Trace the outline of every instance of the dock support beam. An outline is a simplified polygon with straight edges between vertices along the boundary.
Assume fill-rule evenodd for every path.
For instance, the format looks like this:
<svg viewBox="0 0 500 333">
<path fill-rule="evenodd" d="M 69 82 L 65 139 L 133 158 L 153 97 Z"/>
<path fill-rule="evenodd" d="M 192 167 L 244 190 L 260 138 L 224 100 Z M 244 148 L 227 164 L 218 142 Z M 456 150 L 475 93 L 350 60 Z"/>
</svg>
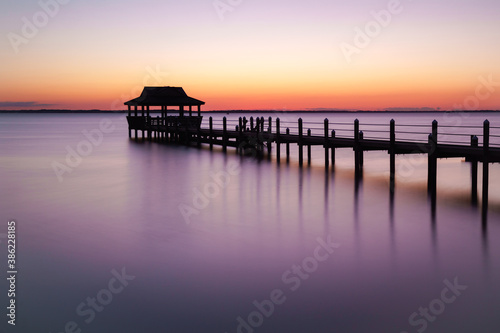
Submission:
<svg viewBox="0 0 500 333">
<path fill-rule="evenodd" d="M 128 129 L 129 137 L 130 139 L 132 136 L 132 131 L 130 127 L 130 124 Z M 131 107 L 132 106 L 128 105 L 128 115 L 130 118 L 131 114 Z"/>
<path fill-rule="evenodd" d="M 287 165 L 290 161 L 290 144 L 288 140 L 287 139 L 286 146 L 286 159 Z M 287 138 L 290 134 L 290 129 L 288 128 L 286 128 L 286 132 Z"/>
<path fill-rule="evenodd" d="M 488 209 L 489 191 L 489 152 L 490 130 L 490 123 L 488 120 L 484 120 L 483 131 L 483 178 L 482 201 L 482 219 L 484 224 L 487 220 Z"/>
<path fill-rule="evenodd" d="M 308 165 L 309 167 L 311 166 L 312 154 L 311 149 L 311 145 L 310 142 L 307 146 L 307 151 Z M 308 129 L 307 134 L 308 138 L 310 138 L 312 134 L 311 131 L 311 129 Z"/>
<path fill-rule="evenodd" d="M 471 203 L 473 206 L 477 206 L 478 202 L 478 160 L 474 158 L 470 160 L 471 164 Z M 473 147 L 477 148 L 478 146 L 478 137 L 474 135 L 471 135 L 471 147 Z"/>
<path fill-rule="evenodd" d="M 324 124 L 324 133 L 325 141 L 324 145 L 325 151 L 325 171 L 328 171 L 329 167 L 329 120 L 326 118 L 325 117 Z"/>
<path fill-rule="evenodd" d="M 137 117 L 138 115 L 138 107 L 136 104 L 134 107 L 134 116 Z M 138 136 L 138 130 L 136 126 L 135 133 L 135 140 L 137 140 Z"/>
<path fill-rule="evenodd" d="M 243 152 L 243 133 L 242 135 L 244 124 L 243 117 L 239 117 L 237 130 L 238 132 L 237 151 L 237 153 L 242 154 Z"/>
<path fill-rule="evenodd" d="M 434 203 L 436 199 L 437 185 L 437 153 L 438 131 L 438 123 L 435 119 L 432 124 L 432 132 L 429 136 L 429 143 L 428 164 L 428 192 L 431 198 Z"/>
<path fill-rule="evenodd" d="M 302 167 L 303 165 L 303 148 L 302 144 L 303 132 L 303 123 L 302 118 L 299 118 L 298 123 L 298 132 L 299 130 L 298 136 L 299 134 L 298 144 L 299 152 L 298 150 L 299 156 L 299 166 Z"/>
<path fill-rule="evenodd" d="M 227 118 L 225 117 L 223 117 L 223 152 L 226 153 L 227 151 Z"/>
<path fill-rule="evenodd" d="M 268 156 L 268 160 L 271 160 L 272 146 L 272 138 L 271 140 L 272 132 L 272 117 L 269 117 L 268 120 L 268 125 L 267 146 Z"/>
<path fill-rule="evenodd" d="M 210 150 L 213 150 L 213 118 L 211 117 L 209 117 L 209 136 Z"/>
<path fill-rule="evenodd" d="M 145 109 L 144 105 L 142 106 L 141 107 L 141 113 L 143 120 L 145 116 Z M 144 124 L 141 126 L 143 126 L 142 129 L 142 139 L 144 142 L 145 137 L 145 133 Z"/>
<path fill-rule="evenodd" d="M 334 170 L 336 155 L 335 147 L 334 143 L 336 134 L 335 130 L 332 130 L 331 133 L 332 140 L 331 147 L 331 157 L 332 171 Z"/>
<path fill-rule="evenodd" d="M 201 148 L 202 144 L 201 126 L 201 123 L 199 127 L 198 125 L 197 132 L 197 147 L 200 148 Z"/>
<path fill-rule="evenodd" d="M 360 141 L 359 120 L 355 118 L 354 125 L 354 145 L 355 165 L 355 175 L 357 178 L 360 174 L 361 170 L 360 150 L 360 146 L 359 141 Z"/>
<path fill-rule="evenodd" d="M 396 137 L 395 130 L 395 120 L 391 118 L 390 125 L 390 148 L 389 152 L 390 156 L 390 190 L 392 194 L 395 190 L 395 176 L 396 172 L 395 163 L 395 141 Z"/>
<path fill-rule="evenodd" d="M 281 155 L 280 138 L 280 120 L 278 117 L 276 120 L 276 140 L 275 138 L 276 143 L 276 147 L 277 163 L 280 164 Z"/>
<path fill-rule="evenodd" d="M 146 106 L 147 112 L 147 126 L 148 124 L 147 133 L 148 139 L 151 143 L 152 139 L 152 133 L 151 124 L 150 109 L 150 105 Z"/>
<path fill-rule="evenodd" d="M 360 147 L 359 152 L 359 164 L 361 171 L 364 165 L 364 152 L 362 148 L 363 147 Z M 359 134 L 359 141 L 362 142 L 364 138 L 364 134 L 363 131 L 360 131 Z"/>
</svg>

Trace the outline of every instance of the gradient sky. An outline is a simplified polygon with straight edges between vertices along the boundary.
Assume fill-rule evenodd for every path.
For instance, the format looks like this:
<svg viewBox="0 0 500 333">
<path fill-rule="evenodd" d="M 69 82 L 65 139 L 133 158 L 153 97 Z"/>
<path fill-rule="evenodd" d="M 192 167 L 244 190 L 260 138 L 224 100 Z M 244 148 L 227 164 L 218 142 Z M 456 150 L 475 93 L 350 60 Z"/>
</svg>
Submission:
<svg viewBox="0 0 500 333">
<path fill-rule="evenodd" d="M 214 5 L 215 0 L 62 0 L 56 13 L 43 22 L 42 6 L 35 0 L 1 1 L 0 40 L 0 109 L 68 108 L 73 109 L 124 109 L 123 102 L 138 95 L 144 85 L 161 85 L 182 86 L 190 96 L 206 101 L 205 110 L 228 109 L 273 109 L 338 108 L 342 109 L 431 108 L 454 109 L 468 101 L 469 108 L 500 109 L 500 2 L 495 0 L 401 0 L 401 13 L 391 15 L 391 22 L 374 35 L 370 43 L 347 61 L 340 46 L 348 44 L 355 46 L 356 28 L 363 29 L 374 20 L 371 12 L 386 10 L 391 0 L 338 0 L 241 0 L 220 0 L 219 3 L 237 3 L 220 16 Z M 42 26 L 31 36 L 22 33 L 26 20 L 33 23 L 35 17 Z M 481 78 L 499 83 L 495 86 L 481 88 Z M 41 0 L 49 4 L 57 0 Z M 14 48 L 12 40 L 19 42 Z"/>
</svg>

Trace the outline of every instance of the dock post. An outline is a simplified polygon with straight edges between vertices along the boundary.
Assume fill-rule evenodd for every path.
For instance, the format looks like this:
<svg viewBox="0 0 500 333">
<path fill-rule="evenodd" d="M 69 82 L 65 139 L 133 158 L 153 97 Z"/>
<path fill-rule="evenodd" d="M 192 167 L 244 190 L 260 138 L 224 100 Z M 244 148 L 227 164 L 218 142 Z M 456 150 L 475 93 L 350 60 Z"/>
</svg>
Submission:
<svg viewBox="0 0 500 333">
<path fill-rule="evenodd" d="M 280 119 L 278 118 L 276 118 L 276 140 L 275 138 L 276 143 L 276 147 L 277 163 L 280 164 L 280 160 L 281 156 L 280 155 L 281 151 L 280 146 Z"/>
<path fill-rule="evenodd" d="M 197 126 L 197 148 L 201 148 L 202 144 L 201 126 L 201 125 L 201 121 L 199 126 Z"/>
<path fill-rule="evenodd" d="M 143 104 L 141 107 L 141 113 L 142 119 L 144 122 L 145 114 L 145 108 Z M 145 123 L 143 123 L 142 126 L 142 141 L 146 140 L 145 139 Z"/>
<path fill-rule="evenodd" d="M 132 131 L 130 125 L 128 127 L 129 138 L 133 137 L 132 136 Z M 130 118 L 131 114 L 131 107 L 132 106 L 128 105 L 128 115 Z"/>
<path fill-rule="evenodd" d="M 250 118 L 250 131 L 253 131 L 254 127 L 254 119 L 252 115 Z"/>
<path fill-rule="evenodd" d="M 360 168 L 362 169 L 364 165 L 364 152 L 362 148 L 360 148 L 359 153 L 359 158 Z M 359 134 L 359 140 L 360 142 L 364 139 L 364 135 L 363 131 L 360 131 Z"/>
<path fill-rule="evenodd" d="M 150 115 L 150 105 L 146 106 L 147 112 L 147 127 L 148 125 L 147 132 L 148 138 L 151 143 L 152 139 L 152 132 L 151 123 L 152 117 Z"/>
<path fill-rule="evenodd" d="M 359 120 L 355 118 L 354 125 L 354 145 L 353 150 L 354 148 L 355 162 L 355 175 L 358 175 L 360 171 L 360 163 L 359 144 Z"/>
<path fill-rule="evenodd" d="M 209 117 L 209 136 L 210 150 L 213 150 L 213 118 L 211 117 Z"/>
<path fill-rule="evenodd" d="M 312 153 L 311 152 L 311 146 L 310 142 L 307 146 L 308 163 L 308 166 L 311 166 Z M 307 134 L 308 138 L 310 138 L 312 134 L 311 131 L 311 129 L 308 129 Z"/>
<path fill-rule="evenodd" d="M 435 119 L 432 124 L 432 132 L 429 136 L 429 143 L 430 149 L 428 155 L 428 192 L 431 196 L 433 203 L 436 199 L 437 185 L 437 153 L 438 131 L 438 123 Z"/>
<path fill-rule="evenodd" d="M 331 157 L 332 171 L 334 170 L 336 155 L 335 147 L 334 143 L 336 134 L 335 130 L 332 130 L 331 133 L 332 142 L 331 147 Z"/>
<path fill-rule="evenodd" d="M 268 120 L 268 131 L 267 144 L 268 156 L 268 160 L 271 160 L 272 146 L 272 138 L 271 140 L 272 132 L 272 117 L 269 117 Z"/>
<path fill-rule="evenodd" d="M 396 172 L 395 163 L 395 140 L 396 136 L 395 131 L 395 120 L 391 118 L 390 125 L 390 146 L 389 150 L 390 158 L 390 191 L 393 192 L 395 191 L 395 176 Z"/>
<path fill-rule="evenodd" d="M 138 107 L 136 104 L 134 107 L 134 116 L 137 117 L 138 115 Z M 136 126 L 135 128 L 135 139 L 137 142 L 138 134 L 138 130 Z"/>
<path fill-rule="evenodd" d="M 239 153 L 241 154 L 243 150 L 242 147 L 242 136 L 243 126 L 244 122 L 242 117 L 239 117 L 238 134 L 238 141 L 236 147 L 237 145 L 237 153 Z"/>
<path fill-rule="evenodd" d="M 262 146 L 260 141 L 261 135 L 261 124 L 260 126 L 261 118 L 259 117 L 258 116 L 255 120 L 255 129 L 257 134 L 256 137 L 256 146 L 255 146 L 258 151 L 258 153 L 262 153 Z"/>
<path fill-rule="evenodd" d="M 326 118 L 325 117 L 324 124 L 324 135 L 325 141 L 324 145 L 325 149 L 325 171 L 328 171 L 329 167 L 329 120 Z"/>
<path fill-rule="evenodd" d="M 298 132 L 299 137 L 298 141 L 299 155 L 299 166 L 302 167 L 303 165 L 303 148 L 302 144 L 303 130 L 303 122 L 302 118 L 299 118 L 298 121 Z"/>
<path fill-rule="evenodd" d="M 286 157 L 287 165 L 290 161 L 290 146 L 289 139 L 287 139 L 286 145 Z M 288 128 L 286 128 L 286 132 L 287 138 L 290 134 L 290 129 Z"/>
<path fill-rule="evenodd" d="M 478 200 L 478 161 L 476 158 L 472 158 L 470 162 L 471 162 L 471 203 L 473 206 L 477 206 Z M 471 135 L 471 147 L 479 148 L 478 147 L 478 137 L 474 135 Z"/>
<path fill-rule="evenodd" d="M 264 149 L 264 135 L 263 137 L 264 132 L 265 122 L 264 117 L 260 117 L 259 122 L 260 129 L 259 130 L 260 135 L 259 135 L 257 139 L 260 144 L 260 151 L 263 155 Z"/>
<path fill-rule="evenodd" d="M 155 138 L 157 142 L 159 142 L 161 137 L 160 126 L 160 116 L 157 116 L 157 123 L 156 121 L 157 128 L 155 132 Z"/>
<path fill-rule="evenodd" d="M 482 201 L 482 216 L 483 224 L 487 220 L 489 193 L 489 152 L 490 130 L 490 122 L 487 120 L 485 120 L 483 126 L 483 178 Z"/>
<path fill-rule="evenodd" d="M 227 151 L 227 118 L 225 117 L 223 117 L 223 152 L 226 153 Z"/>
</svg>

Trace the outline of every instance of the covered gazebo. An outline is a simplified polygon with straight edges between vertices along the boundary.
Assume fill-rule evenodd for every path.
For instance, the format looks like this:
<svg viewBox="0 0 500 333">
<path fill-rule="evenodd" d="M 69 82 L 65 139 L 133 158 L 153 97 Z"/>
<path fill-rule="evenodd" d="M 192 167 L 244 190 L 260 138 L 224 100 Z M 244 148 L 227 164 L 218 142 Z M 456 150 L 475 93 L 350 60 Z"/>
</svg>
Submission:
<svg viewBox="0 0 500 333">
<path fill-rule="evenodd" d="M 137 139 L 137 131 L 141 129 L 143 136 L 146 131 L 151 138 L 151 131 L 166 133 L 166 126 L 187 127 L 199 127 L 202 118 L 201 113 L 201 107 L 205 102 L 188 96 L 181 87 L 174 87 L 166 86 L 164 87 L 144 87 L 140 96 L 136 98 L 124 103 L 128 108 L 129 137 L 131 137 L 131 131 L 135 129 L 135 136 Z M 151 107 L 161 107 L 161 116 L 155 119 L 150 116 Z M 193 116 L 193 107 L 197 107 L 197 116 Z M 175 113 L 175 115 L 166 117 L 168 112 Z M 189 111 L 189 117 L 185 116 L 185 111 Z M 140 106 L 141 115 L 138 115 L 138 110 Z M 172 106 L 176 109 L 167 109 Z"/>
<path fill-rule="evenodd" d="M 162 117 L 166 116 L 169 107 L 178 107 L 180 117 L 184 116 L 185 107 L 189 107 L 189 116 L 192 116 L 193 108 L 195 105 L 197 108 L 198 116 L 201 116 L 201 105 L 205 105 L 205 102 L 188 96 L 185 92 L 182 87 L 173 87 L 167 86 L 165 87 L 144 87 L 144 88 L 140 96 L 125 103 L 124 104 L 128 106 L 129 116 L 131 116 L 132 108 L 134 106 L 134 115 L 137 116 L 138 107 L 141 107 L 142 115 L 143 117 L 145 110 L 149 116 L 150 107 L 161 107 Z"/>
</svg>

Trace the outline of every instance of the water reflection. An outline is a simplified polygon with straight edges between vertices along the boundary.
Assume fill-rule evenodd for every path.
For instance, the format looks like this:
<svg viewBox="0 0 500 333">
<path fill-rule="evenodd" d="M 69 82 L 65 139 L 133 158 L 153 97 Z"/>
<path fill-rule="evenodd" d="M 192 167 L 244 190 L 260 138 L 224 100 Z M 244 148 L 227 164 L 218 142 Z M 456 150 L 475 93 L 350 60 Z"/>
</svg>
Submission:
<svg viewBox="0 0 500 333">
<path fill-rule="evenodd" d="M 267 295 L 258 294 L 281 286 L 279 279 L 284 270 L 311 255 L 311 241 L 318 235 L 331 235 L 343 244 L 338 256 L 342 259 L 324 266 L 308 281 L 304 281 L 308 292 L 291 294 L 285 318 L 277 316 L 274 322 L 262 328 L 262 332 L 271 332 L 271 326 L 283 328 L 292 313 L 308 313 L 303 304 L 310 304 L 325 326 L 345 320 L 339 332 L 349 332 L 349 320 L 340 318 L 338 313 L 343 311 L 338 303 L 347 304 L 345 319 L 357 309 L 392 314 L 375 320 L 375 327 L 392 328 L 394 318 L 406 318 L 421 305 L 422 300 L 416 294 L 425 292 L 425 300 L 437 297 L 427 290 L 440 288 L 443 278 L 453 279 L 456 274 L 470 278 L 468 270 L 474 268 L 486 276 L 492 276 L 488 227 L 483 225 L 481 238 L 471 239 L 454 226 L 458 225 L 469 231 L 477 227 L 458 220 L 460 216 L 434 201 L 406 196 L 398 187 L 398 195 L 373 181 L 369 174 L 353 176 L 340 172 L 330 173 L 316 167 L 299 169 L 295 164 L 287 165 L 228 154 L 190 149 L 185 156 L 173 145 L 157 151 L 142 145 L 137 152 L 143 157 L 132 174 L 137 174 L 136 185 L 156 193 L 141 201 L 147 210 L 157 210 L 153 202 L 162 199 L 159 188 L 157 173 L 167 170 L 171 174 L 181 169 L 185 175 L 177 175 L 173 185 L 182 189 L 187 182 L 191 187 L 203 184 L 204 177 L 192 174 L 197 170 L 206 173 L 227 169 L 231 162 L 238 161 L 241 167 L 241 174 L 231 180 L 231 189 L 222 192 L 201 215 L 202 223 L 186 229 L 184 236 L 190 240 L 197 229 L 210 230 L 187 244 L 194 249 L 182 249 L 200 259 L 188 271 L 195 276 L 203 275 L 206 283 L 221 290 L 229 284 L 235 295 L 224 294 L 227 299 L 220 301 L 238 305 L 244 309 L 233 314 L 217 313 L 218 317 L 233 319 L 248 312 L 244 306 Z M 167 269 L 177 272 L 178 280 L 173 286 L 197 282 L 191 275 L 186 278 L 186 268 L 172 259 Z M 198 286 L 197 292 L 207 305 L 209 292 Z M 219 273 L 209 267 L 218 261 L 221 267 L 232 267 Z M 233 244 L 224 239 L 235 234 L 243 245 Z M 184 161 L 181 168 L 178 162 L 165 157 L 166 153 Z M 300 320 L 314 326 L 314 321 L 304 314 Z M 207 237 L 213 238 L 209 251 L 205 246 Z M 371 299 L 388 299 L 387 305 Z M 461 262 L 454 261 L 457 255 L 463 258 Z M 158 251 L 157 255 L 172 256 Z M 462 241 L 467 241 L 467 247 L 463 248 Z"/>
</svg>

